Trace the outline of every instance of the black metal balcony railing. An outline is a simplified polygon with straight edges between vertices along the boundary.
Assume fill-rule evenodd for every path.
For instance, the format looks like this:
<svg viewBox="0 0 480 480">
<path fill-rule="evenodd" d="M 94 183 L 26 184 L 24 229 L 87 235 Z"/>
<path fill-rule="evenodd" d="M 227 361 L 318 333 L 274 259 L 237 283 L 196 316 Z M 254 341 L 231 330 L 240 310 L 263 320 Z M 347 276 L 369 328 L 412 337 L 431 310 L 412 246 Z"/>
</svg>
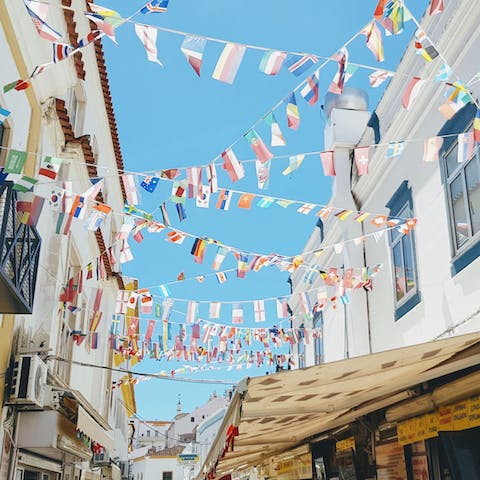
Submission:
<svg viewBox="0 0 480 480">
<path fill-rule="evenodd" d="M 41 243 L 41 239 L 36 227 L 24 224 L 20 221 L 22 214 L 17 212 L 17 193 L 13 188 L 13 182 L 5 182 L 0 188 L 0 220 L 1 224 L 0 239 L 0 313 L 27 314 L 32 313 Z"/>
</svg>

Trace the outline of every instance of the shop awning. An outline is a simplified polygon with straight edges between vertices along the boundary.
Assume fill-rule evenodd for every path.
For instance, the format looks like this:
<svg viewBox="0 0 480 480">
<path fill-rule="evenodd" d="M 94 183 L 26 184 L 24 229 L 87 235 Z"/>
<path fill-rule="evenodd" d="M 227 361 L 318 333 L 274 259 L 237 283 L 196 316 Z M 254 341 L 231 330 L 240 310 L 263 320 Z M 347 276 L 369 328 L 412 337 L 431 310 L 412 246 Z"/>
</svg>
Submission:
<svg viewBox="0 0 480 480">
<path fill-rule="evenodd" d="M 107 450 L 111 452 L 114 448 L 114 444 L 113 435 L 103 427 L 89 415 L 83 407 L 79 403 L 78 407 L 77 428 L 93 440 L 103 446 Z"/>
<path fill-rule="evenodd" d="M 411 388 L 424 382 L 469 367 L 480 364 L 480 334 L 474 333 L 330 363 L 299 370 L 285 371 L 270 375 L 248 379 L 243 394 L 240 387 L 235 394 L 222 425 L 204 465 L 206 471 L 210 471 L 217 461 L 216 479 L 234 470 L 244 470 L 300 445 L 308 438 L 345 425 L 371 412 L 392 405 L 417 394 Z M 235 438 L 233 451 L 229 451 L 222 457 L 226 442 L 227 430 L 230 425 L 238 426 L 238 434 Z"/>
</svg>

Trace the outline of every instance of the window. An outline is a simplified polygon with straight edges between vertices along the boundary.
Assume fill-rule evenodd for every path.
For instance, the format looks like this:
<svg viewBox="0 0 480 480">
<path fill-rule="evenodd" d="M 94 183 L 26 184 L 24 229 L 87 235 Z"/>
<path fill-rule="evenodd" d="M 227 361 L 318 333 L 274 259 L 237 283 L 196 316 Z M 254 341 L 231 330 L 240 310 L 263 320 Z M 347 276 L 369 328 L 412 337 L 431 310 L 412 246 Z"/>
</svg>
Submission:
<svg viewBox="0 0 480 480">
<path fill-rule="evenodd" d="M 152 431 L 148 430 L 145 432 L 147 433 L 147 437 L 150 437 L 151 436 L 151 432 Z"/>
<path fill-rule="evenodd" d="M 7 125 L 8 121 L 8 119 L 2 123 L 0 123 L 0 146 L 2 147 L 6 147 L 8 146 L 9 132 L 10 130 Z M 4 165 L 8 152 L 9 151 L 4 148 L 0 149 L 0 165 Z"/>
<path fill-rule="evenodd" d="M 438 134 L 445 136 L 442 148 L 440 152 L 441 158 L 442 181 L 444 185 L 445 195 L 449 217 L 449 221 L 452 261 L 452 274 L 455 275 L 468 265 L 480 255 L 480 153 L 476 146 L 471 158 L 466 161 L 459 163 L 457 158 L 458 150 L 458 134 L 472 131 L 472 123 L 476 113 L 476 107 L 472 102 L 461 109 L 452 119 L 447 122 Z"/>
<path fill-rule="evenodd" d="M 166 471 L 162 472 L 162 480 L 173 480 L 173 472 L 171 471 Z"/>
<path fill-rule="evenodd" d="M 195 418 L 193 417 L 191 417 L 190 420 L 192 423 L 195 422 Z"/>
<path fill-rule="evenodd" d="M 68 115 L 76 138 L 83 135 L 83 131 L 86 105 L 86 96 L 84 87 L 82 81 L 68 92 L 67 107 Z"/>
<path fill-rule="evenodd" d="M 389 231 L 391 253 L 392 257 L 395 291 L 395 319 L 397 320 L 414 308 L 420 301 L 416 260 L 414 231 L 407 234 L 405 234 L 395 228 Z M 409 218 L 414 217 L 412 194 L 407 181 L 404 181 L 396 192 L 386 206 L 390 209 L 390 216 L 405 218 Z"/>
<path fill-rule="evenodd" d="M 323 333 L 323 311 L 318 311 L 320 312 L 316 312 L 313 318 L 313 328 L 319 330 L 315 334 L 314 342 L 315 356 L 315 365 L 323 363 L 324 359 Z"/>
</svg>

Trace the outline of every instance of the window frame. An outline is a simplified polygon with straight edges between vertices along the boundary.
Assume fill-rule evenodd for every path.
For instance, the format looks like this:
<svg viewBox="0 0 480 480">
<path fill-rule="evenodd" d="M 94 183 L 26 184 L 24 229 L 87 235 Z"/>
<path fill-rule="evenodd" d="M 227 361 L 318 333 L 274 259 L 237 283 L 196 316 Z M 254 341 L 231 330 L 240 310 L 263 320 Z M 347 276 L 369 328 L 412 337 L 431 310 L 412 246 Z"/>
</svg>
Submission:
<svg viewBox="0 0 480 480">
<path fill-rule="evenodd" d="M 395 286 L 393 296 L 395 321 L 397 321 L 409 312 L 421 302 L 421 295 L 419 283 L 418 263 L 416 249 L 415 234 L 412 230 L 408 234 L 400 233 L 395 227 L 388 232 L 390 256 L 391 258 L 393 285 Z M 405 272 L 405 247 L 403 239 L 409 236 L 411 247 L 411 256 L 413 267 L 413 272 L 415 283 L 415 287 L 408 291 L 405 283 L 405 294 L 401 299 L 397 299 L 394 249 L 397 245 L 401 245 L 402 264 Z M 415 217 L 414 212 L 412 189 L 409 185 L 407 180 L 404 180 L 386 205 L 390 212 L 390 216 Z M 409 210 L 408 214 L 403 213 L 407 207 Z"/>
<path fill-rule="evenodd" d="M 449 175 L 447 165 L 447 157 L 455 148 L 458 144 L 458 134 L 471 131 L 473 122 L 477 109 L 473 103 L 469 103 L 458 112 L 457 112 L 454 117 L 445 123 L 438 135 L 445 136 L 444 141 L 439 153 L 440 161 L 441 178 L 444 189 L 444 193 L 448 218 L 448 223 L 451 260 L 451 273 L 452 277 L 459 273 L 477 258 L 480 256 L 480 231 L 475 234 L 471 231 L 472 225 L 472 220 L 470 207 L 468 203 L 468 189 L 466 185 L 466 180 L 465 169 L 471 162 L 476 160 L 480 164 L 480 154 L 477 147 L 474 157 L 469 161 L 459 164 Z M 457 245 L 454 212 L 450 189 L 453 181 L 461 174 L 463 192 L 465 194 L 465 212 L 468 212 L 469 232 L 472 232 L 472 236 L 460 246 Z"/>
</svg>

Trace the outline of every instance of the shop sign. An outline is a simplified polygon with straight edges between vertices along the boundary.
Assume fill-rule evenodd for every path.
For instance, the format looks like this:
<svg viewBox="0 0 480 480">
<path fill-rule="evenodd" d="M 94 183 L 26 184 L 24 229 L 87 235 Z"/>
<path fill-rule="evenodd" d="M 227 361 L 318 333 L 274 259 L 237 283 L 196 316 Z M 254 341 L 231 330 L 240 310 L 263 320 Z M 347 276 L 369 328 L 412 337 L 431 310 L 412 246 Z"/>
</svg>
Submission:
<svg viewBox="0 0 480 480">
<path fill-rule="evenodd" d="M 180 463 L 195 463 L 199 461 L 199 457 L 198 454 L 179 454 L 177 458 L 177 461 Z"/>
<path fill-rule="evenodd" d="M 376 446 L 375 450 L 376 454 L 377 472 L 377 480 L 405 480 L 407 477 L 403 446 L 398 443 L 390 443 L 388 444 Z"/>
<path fill-rule="evenodd" d="M 355 450 L 355 441 L 353 436 L 349 437 L 349 438 L 336 442 L 336 451 L 337 453 L 344 452 L 348 452 L 352 450 L 352 449 Z"/>
</svg>

